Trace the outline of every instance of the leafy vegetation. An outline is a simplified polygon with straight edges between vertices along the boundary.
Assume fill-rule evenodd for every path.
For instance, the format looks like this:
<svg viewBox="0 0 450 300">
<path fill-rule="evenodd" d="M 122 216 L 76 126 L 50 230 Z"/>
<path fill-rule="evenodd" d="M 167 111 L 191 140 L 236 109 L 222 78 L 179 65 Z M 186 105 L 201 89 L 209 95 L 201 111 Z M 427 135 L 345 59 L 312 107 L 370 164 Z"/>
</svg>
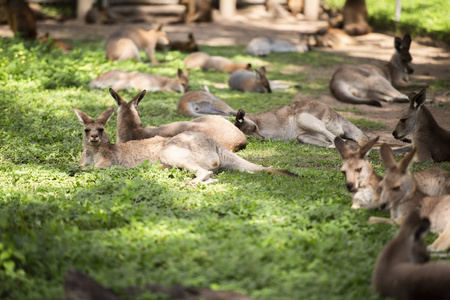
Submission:
<svg viewBox="0 0 450 300">
<path fill-rule="evenodd" d="M 366 1 L 367 8 L 369 16 L 369 22 L 375 29 L 382 30 L 397 30 L 403 33 L 409 33 L 415 36 L 422 36 L 427 35 L 450 44 L 450 20 L 446 14 L 450 9 L 450 2 L 445 0 L 433 0 L 424 2 L 420 0 L 410 0 L 401 2 L 402 8 L 400 21 L 395 25 L 395 9 L 396 1 L 384 0 L 378 1 Z M 342 8 L 346 0 L 325 0 L 331 7 Z"/>
<path fill-rule="evenodd" d="M 350 195 L 346 192 L 340 171 L 341 159 L 336 150 L 285 142 L 249 138 L 249 146 L 238 155 L 256 163 L 289 170 L 301 176 L 296 178 L 224 171 L 216 175 L 218 183 L 206 186 L 192 186 L 185 183 L 194 176 L 185 170 L 165 169 L 156 164 L 127 169 L 116 167 L 104 170 L 90 169 L 85 172 L 76 172 L 81 152 L 82 129 L 71 107 L 76 107 L 95 117 L 115 102 L 106 90 L 89 90 L 89 81 L 102 72 L 113 69 L 137 70 L 175 77 L 176 68 L 182 68 L 185 55 L 178 52 L 158 52 L 157 59 L 165 62 L 159 67 L 150 67 L 145 56 L 142 62 L 111 62 L 106 60 L 101 42 L 75 43 L 75 50 L 66 54 L 42 44 L 11 39 L 0 39 L 0 171 L 0 299 L 49 299 L 61 297 L 63 290 L 63 277 L 68 268 L 75 267 L 86 272 L 103 284 L 119 292 L 123 286 L 157 283 L 168 286 L 178 284 L 210 287 L 216 289 L 233 290 L 263 299 L 370 299 L 370 277 L 376 258 L 385 243 L 394 235 L 396 228 L 385 225 L 370 226 L 366 220 L 372 215 L 386 216 L 383 212 L 350 210 Z M 343 63 L 346 58 L 314 52 L 302 54 L 271 55 L 263 59 L 235 53 L 244 53 L 242 47 L 202 47 L 210 53 L 224 55 L 238 61 L 248 61 L 256 66 L 267 65 L 269 75 L 281 72 L 282 79 L 302 83 L 302 92 L 314 95 L 327 92 L 327 80 L 309 81 L 305 72 L 285 72 L 297 67 L 318 68 Z M 278 90 L 271 95 L 240 93 L 227 88 L 228 74 L 195 70 L 191 72 L 191 87 L 196 90 L 208 85 L 213 93 L 234 107 L 256 112 L 290 103 L 296 89 Z M 147 93 L 139 108 L 143 124 L 154 125 L 185 119 L 177 114 L 176 107 L 180 94 L 166 92 Z M 371 153 L 370 158 L 379 174 L 384 173 L 377 153 Z M 114 115 L 107 127 L 110 137 L 115 140 L 116 120 Z M 130 100 L 138 91 L 122 91 L 123 98 Z M 366 124 L 367 128 L 383 126 L 358 119 L 358 125 Z M 430 164 L 416 164 L 415 168 L 425 168 Z M 449 170 L 450 164 L 440 164 Z"/>
</svg>

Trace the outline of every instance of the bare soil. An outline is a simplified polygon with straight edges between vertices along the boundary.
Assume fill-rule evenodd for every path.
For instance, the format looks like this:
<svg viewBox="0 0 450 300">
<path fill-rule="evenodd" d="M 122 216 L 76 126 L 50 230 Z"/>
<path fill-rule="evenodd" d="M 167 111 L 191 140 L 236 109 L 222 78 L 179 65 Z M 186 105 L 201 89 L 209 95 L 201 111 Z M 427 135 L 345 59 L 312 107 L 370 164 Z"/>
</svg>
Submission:
<svg viewBox="0 0 450 300">
<path fill-rule="evenodd" d="M 328 25 L 323 21 L 307 21 L 301 17 L 273 18 L 261 6 L 243 10 L 238 10 L 236 16 L 231 19 L 224 19 L 215 11 L 214 16 L 214 22 L 197 24 L 168 24 L 164 28 L 171 40 L 185 40 L 189 32 L 193 32 L 198 44 L 214 46 L 244 45 L 252 38 L 258 36 L 264 36 L 284 38 L 294 42 L 298 42 L 300 33 L 310 33 Z M 434 80 L 444 81 L 444 90 L 431 87 L 427 92 L 429 101 L 427 105 L 441 126 L 450 130 L 450 50 L 448 45 L 425 38 L 413 40 L 410 51 L 413 58 L 415 72 L 409 78 L 416 82 L 424 80 L 431 84 Z M 344 109 L 340 113 L 345 116 L 361 117 L 386 124 L 386 129 L 368 132 L 369 137 L 380 136 L 380 141 L 402 146 L 402 142 L 396 141 L 391 134 L 401 112 L 408 104 L 402 103 L 383 103 L 383 107 L 379 108 L 363 105 L 351 105 L 339 102 L 328 92 L 318 97 L 299 93 L 295 98 L 301 98 L 312 99 L 323 102 L 339 110 Z M 357 37 L 358 44 L 337 49 L 321 48 L 315 48 L 314 51 L 320 51 L 350 57 L 355 63 L 368 63 L 379 64 L 389 60 L 393 52 L 394 36 L 388 33 L 373 33 L 363 36 Z M 72 40 L 70 39 L 91 40 L 105 38 L 123 24 L 107 25 L 87 25 L 81 20 L 70 20 L 60 24 L 54 21 L 49 20 L 38 22 L 38 32 L 41 37 L 48 31 L 53 38 Z M 308 68 L 310 78 L 331 77 L 336 67 L 326 68 Z M 7 25 L 0 25 L 0 37 L 10 37 L 12 33 Z M 344 110 L 354 108 L 365 113 L 361 116 Z M 152 28 L 153 24 L 142 23 L 134 25 L 142 28 Z M 305 72 L 302 68 L 292 72 Z M 414 90 L 401 90 L 406 94 Z"/>
</svg>

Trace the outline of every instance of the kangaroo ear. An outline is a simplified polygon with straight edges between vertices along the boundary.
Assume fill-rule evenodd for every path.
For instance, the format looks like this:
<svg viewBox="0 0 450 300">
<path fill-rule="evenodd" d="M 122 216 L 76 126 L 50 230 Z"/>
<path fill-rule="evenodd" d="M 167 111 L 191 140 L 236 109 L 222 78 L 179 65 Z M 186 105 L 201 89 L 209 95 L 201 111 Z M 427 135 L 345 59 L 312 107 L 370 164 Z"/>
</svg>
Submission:
<svg viewBox="0 0 450 300">
<path fill-rule="evenodd" d="M 119 107 L 124 104 L 128 104 L 127 103 L 116 91 L 111 88 L 109 88 L 109 91 L 111 95 L 114 99 Z"/>
<path fill-rule="evenodd" d="M 340 154 L 343 159 L 345 159 L 349 157 L 353 152 L 345 143 L 340 137 L 336 136 L 334 140 L 334 145 L 335 143 L 336 148 Z"/>
<path fill-rule="evenodd" d="M 142 99 L 143 99 L 146 94 L 146 90 L 143 90 L 143 91 L 134 97 L 130 102 L 134 103 L 135 107 L 137 107 Z"/>
<path fill-rule="evenodd" d="M 113 115 L 115 108 L 116 107 L 112 106 L 109 108 L 100 115 L 96 120 L 96 122 L 98 122 L 104 125 L 108 122 L 112 115 Z"/>
<path fill-rule="evenodd" d="M 244 119 L 246 112 L 244 110 L 240 109 L 239 109 L 236 115 L 236 121 L 240 123 L 241 123 L 245 120 Z"/>
<path fill-rule="evenodd" d="M 426 99 L 426 90 L 424 87 L 414 98 L 412 102 L 412 103 L 416 104 L 415 105 L 414 109 L 416 110 L 418 109 L 425 103 Z"/>
<path fill-rule="evenodd" d="M 184 73 L 185 77 L 189 77 L 190 73 L 190 68 L 186 69 L 186 71 Z"/>
<path fill-rule="evenodd" d="M 163 26 L 163 24 L 158 24 L 153 28 L 157 31 L 161 31 Z"/>
<path fill-rule="evenodd" d="M 405 173 L 409 168 L 413 162 L 414 155 L 416 154 L 417 149 L 415 146 L 409 153 L 405 155 L 403 159 L 401 160 L 399 164 L 399 168 L 400 172 Z"/>
<path fill-rule="evenodd" d="M 426 235 L 427 234 L 431 224 L 428 218 L 422 218 L 414 230 L 414 240 L 417 241 L 421 241 Z"/>
<path fill-rule="evenodd" d="M 72 106 L 81 124 L 85 125 L 85 124 L 94 122 L 94 120 L 89 116 L 80 110 L 79 110 Z"/>
<path fill-rule="evenodd" d="M 252 67 L 251 63 L 248 63 L 246 67 L 247 70 L 251 70 L 252 68 Z"/>
<path fill-rule="evenodd" d="M 411 34 L 405 34 L 403 38 L 402 44 L 403 48 L 409 50 L 412 39 L 410 35 Z"/>
<path fill-rule="evenodd" d="M 383 143 L 380 148 L 380 155 L 384 165 L 386 169 L 395 169 L 397 166 L 397 164 L 395 160 L 394 155 L 391 149 L 388 144 Z"/>
<path fill-rule="evenodd" d="M 395 37 L 394 44 L 394 46 L 397 51 L 401 51 L 402 47 L 402 39 L 398 37 Z"/>
<path fill-rule="evenodd" d="M 209 87 L 206 85 L 204 85 L 204 88 L 205 92 L 210 93 Z"/>
<path fill-rule="evenodd" d="M 183 71 L 180 69 L 178 69 L 177 72 L 177 77 L 182 77 L 183 75 Z"/>
<path fill-rule="evenodd" d="M 378 141 L 379 140 L 379 136 L 378 136 L 373 139 L 369 141 L 365 144 L 358 150 L 359 152 L 360 158 L 364 158 L 367 154 Z"/>
</svg>

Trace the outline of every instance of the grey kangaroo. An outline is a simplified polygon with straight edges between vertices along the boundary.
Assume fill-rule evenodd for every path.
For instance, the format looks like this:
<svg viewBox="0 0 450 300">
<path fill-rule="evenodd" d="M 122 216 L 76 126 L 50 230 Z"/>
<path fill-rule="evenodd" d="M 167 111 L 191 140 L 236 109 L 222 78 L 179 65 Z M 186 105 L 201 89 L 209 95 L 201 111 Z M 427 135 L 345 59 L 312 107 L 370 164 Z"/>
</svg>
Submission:
<svg viewBox="0 0 450 300">
<path fill-rule="evenodd" d="M 411 41 L 410 35 L 406 34 L 403 39 L 395 37 L 394 47 L 396 51 L 388 63 L 382 66 L 364 65 L 345 65 L 338 68 L 333 75 L 329 85 L 330 90 L 336 99 L 343 102 L 357 104 L 364 104 L 381 107 L 380 99 L 387 102 L 408 102 L 408 97 L 397 90 L 397 88 L 418 86 L 425 87 L 429 85 L 422 83 L 414 83 L 408 82 L 407 74 L 411 74 L 414 70 L 411 66 L 412 57 L 409 52 Z"/>
<path fill-rule="evenodd" d="M 426 90 L 422 89 L 419 93 L 410 93 L 410 104 L 403 112 L 393 132 L 393 136 L 397 139 L 404 139 L 407 135 L 412 134 L 412 145 L 417 148 L 417 157 L 418 161 L 432 161 L 437 162 L 450 161 L 450 131 L 443 128 L 437 123 L 430 111 L 424 104 L 426 100 Z"/>
<path fill-rule="evenodd" d="M 83 112 L 73 107 L 78 118 L 84 127 L 83 142 L 83 151 L 79 165 L 83 169 L 90 165 L 100 168 L 110 167 L 114 165 L 119 165 L 126 168 L 137 166 L 147 160 L 152 163 L 159 162 L 166 166 L 184 168 L 195 173 L 195 177 L 192 183 L 210 183 L 217 180 L 212 179 L 213 173 L 221 169 L 237 170 L 250 173 L 258 171 L 263 171 L 270 174 L 277 174 L 289 176 L 298 176 L 289 172 L 265 167 L 249 162 L 216 143 L 213 139 L 200 132 L 187 131 L 170 138 L 158 136 L 152 138 L 140 140 L 134 140 L 123 143 L 111 144 L 105 129 L 106 124 L 114 112 L 114 106 L 111 106 L 95 120 Z"/>
<path fill-rule="evenodd" d="M 230 122 L 222 117 L 209 115 L 200 117 L 190 121 L 184 121 L 174 122 L 157 127 L 151 126 L 143 127 L 137 109 L 140 102 L 146 94 L 145 90 L 138 94 L 128 104 L 115 90 L 109 89 L 110 93 L 118 105 L 117 130 L 117 141 L 121 143 L 133 140 L 139 140 L 157 136 L 168 137 L 172 137 L 184 131 L 192 131 L 201 132 L 213 138 L 219 144 L 232 151 L 237 151 L 245 148 L 247 144 L 247 140 L 244 134 Z"/>
<path fill-rule="evenodd" d="M 189 117 L 198 117 L 206 115 L 210 115 L 235 116 L 237 113 L 237 111 L 233 109 L 226 103 L 221 100 L 211 93 L 210 92 L 207 86 L 205 86 L 205 91 L 192 91 L 185 94 L 180 98 L 177 109 L 180 114 Z"/>
<path fill-rule="evenodd" d="M 258 137 L 286 140 L 291 139 L 295 139 L 302 143 L 310 144 L 318 146 L 331 147 L 336 136 L 341 136 L 355 141 L 361 145 L 369 140 L 362 131 L 349 121 L 344 118 L 327 105 L 319 102 L 307 100 L 301 100 L 295 102 L 290 105 L 272 109 L 263 113 L 255 114 L 247 114 L 242 109 L 238 110 L 237 116 L 234 124 L 242 131 L 246 134 Z"/>
<path fill-rule="evenodd" d="M 384 248 L 378 258 L 372 276 L 372 293 L 384 297 L 393 298 L 397 300 L 419 300 L 428 299 L 439 300 L 450 299 L 450 263 L 441 261 L 429 261 L 429 255 L 423 240 L 430 226 L 430 221 L 426 218 L 421 218 L 417 212 L 413 212 L 408 216 L 397 234 Z"/>
<path fill-rule="evenodd" d="M 266 71 L 265 67 L 260 67 L 260 69 L 252 71 L 251 70 L 241 69 L 235 71 L 230 75 L 228 83 L 231 89 L 237 90 L 243 92 L 247 91 L 249 92 L 253 92 L 266 93 L 264 92 L 272 93 L 271 89 L 270 84 L 266 77 Z"/>
</svg>

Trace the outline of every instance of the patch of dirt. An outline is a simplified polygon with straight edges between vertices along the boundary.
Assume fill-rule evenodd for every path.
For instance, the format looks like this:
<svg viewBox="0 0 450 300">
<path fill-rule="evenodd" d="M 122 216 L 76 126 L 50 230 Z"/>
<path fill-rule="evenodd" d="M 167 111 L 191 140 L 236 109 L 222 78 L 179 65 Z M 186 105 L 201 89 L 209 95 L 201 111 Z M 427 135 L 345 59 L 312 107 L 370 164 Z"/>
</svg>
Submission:
<svg viewBox="0 0 450 300">
<path fill-rule="evenodd" d="M 274 19 L 264 10 L 263 6 L 256 6 L 250 9 L 238 10 L 236 16 L 231 19 L 224 19 L 218 13 L 214 12 L 214 22 L 198 24 L 168 24 L 163 27 L 171 40 L 185 40 L 189 32 L 193 33 L 198 44 L 214 46 L 245 45 L 252 37 L 263 36 L 283 38 L 298 43 L 300 34 L 313 32 L 328 25 L 325 21 L 306 21 L 302 17 L 292 18 Z M 447 45 L 424 38 L 412 41 L 410 52 L 413 58 L 415 73 L 409 78 L 417 82 L 425 80 L 430 83 L 437 79 L 444 82 L 444 91 L 436 91 L 432 88 L 427 91 L 429 101 L 427 105 L 440 125 L 450 131 L 450 50 Z M 398 145 L 405 145 L 395 140 L 391 134 L 401 112 L 408 105 L 404 103 L 383 103 L 383 107 L 379 108 L 365 105 L 352 105 L 339 102 L 329 92 L 317 97 L 299 93 L 295 98 L 312 99 L 323 102 L 339 110 L 341 114 L 345 116 L 360 117 L 386 124 L 386 129 L 368 132 L 369 137 L 380 136 L 380 141 Z M 322 48 L 316 48 L 312 51 L 341 55 L 351 59 L 355 64 L 366 63 L 381 64 L 389 60 L 394 50 L 394 35 L 382 33 L 372 33 L 364 36 L 356 37 L 357 44 L 336 49 Z M 105 38 L 124 24 L 106 25 L 87 25 L 81 20 L 69 20 L 62 24 L 51 21 L 42 21 L 38 23 L 38 32 L 41 37 L 47 32 L 54 38 L 72 40 L 70 39 L 92 40 Z M 308 68 L 309 78 L 331 78 L 335 68 Z M 0 25 L 0 37 L 9 37 L 13 35 L 7 25 Z M 154 25 L 140 23 L 132 26 L 149 29 Z M 304 68 L 299 67 L 298 70 L 285 70 L 290 73 L 306 72 Z M 345 111 L 353 109 L 365 112 L 361 115 Z M 414 90 L 406 88 L 403 93 L 408 94 Z M 268 78 L 274 81 L 278 78 Z"/>
</svg>

